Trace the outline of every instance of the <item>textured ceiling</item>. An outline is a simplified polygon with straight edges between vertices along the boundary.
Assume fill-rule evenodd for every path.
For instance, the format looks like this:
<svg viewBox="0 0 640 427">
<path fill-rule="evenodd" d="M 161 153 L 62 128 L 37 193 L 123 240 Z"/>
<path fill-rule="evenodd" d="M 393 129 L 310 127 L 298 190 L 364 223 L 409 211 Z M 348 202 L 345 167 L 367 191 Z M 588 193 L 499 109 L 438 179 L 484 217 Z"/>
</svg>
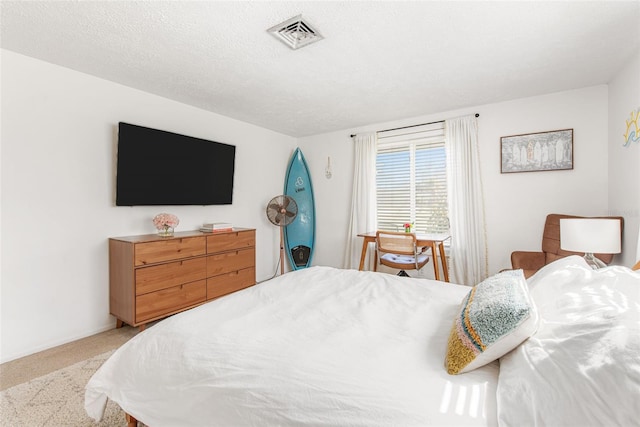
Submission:
<svg viewBox="0 0 640 427">
<path fill-rule="evenodd" d="M 332 2 L 110 1 L 1 1 L 1 43 L 4 48 L 290 135 L 304 136 L 511 99 L 606 83 L 640 48 L 640 1 L 536 2 L 433 1 L 395 2 L 371 1 Z M 291 50 L 267 32 L 269 28 L 300 13 L 325 39 L 297 50 Z"/>
</svg>

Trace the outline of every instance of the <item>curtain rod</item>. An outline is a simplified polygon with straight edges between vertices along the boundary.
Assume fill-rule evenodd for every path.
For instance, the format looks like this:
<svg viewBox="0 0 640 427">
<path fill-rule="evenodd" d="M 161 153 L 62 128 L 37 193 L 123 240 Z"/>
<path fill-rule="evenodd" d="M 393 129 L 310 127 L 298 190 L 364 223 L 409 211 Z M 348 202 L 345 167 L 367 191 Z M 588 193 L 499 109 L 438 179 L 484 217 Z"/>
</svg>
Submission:
<svg viewBox="0 0 640 427">
<path fill-rule="evenodd" d="M 397 130 L 405 129 L 415 127 L 428 125 L 432 124 L 441 123 L 445 122 L 445 120 L 439 120 L 441 121 L 436 121 L 432 122 L 419 124 L 401 127 L 389 129 L 382 130 L 376 132 L 381 132 Z M 352 138 L 356 136 L 356 134 L 351 134 L 350 137 Z M 476 118 L 480 116 L 477 112 L 475 115 Z"/>
</svg>

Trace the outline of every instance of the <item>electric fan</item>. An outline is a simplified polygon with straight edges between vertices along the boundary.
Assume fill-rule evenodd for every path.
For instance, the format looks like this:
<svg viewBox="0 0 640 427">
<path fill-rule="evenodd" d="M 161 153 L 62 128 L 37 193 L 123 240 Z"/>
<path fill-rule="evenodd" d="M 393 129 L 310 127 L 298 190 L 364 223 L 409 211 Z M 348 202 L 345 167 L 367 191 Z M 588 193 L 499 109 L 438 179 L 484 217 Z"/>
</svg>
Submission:
<svg viewBox="0 0 640 427">
<path fill-rule="evenodd" d="M 282 275 L 284 271 L 284 227 L 293 222 L 297 214 L 298 210 L 297 204 L 292 197 L 284 195 L 279 195 L 270 200 L 266 208 L 266 213 L 269 220 L 272 224 L 280 227 L 280 260 L 279 260 Z"/>
</svg>

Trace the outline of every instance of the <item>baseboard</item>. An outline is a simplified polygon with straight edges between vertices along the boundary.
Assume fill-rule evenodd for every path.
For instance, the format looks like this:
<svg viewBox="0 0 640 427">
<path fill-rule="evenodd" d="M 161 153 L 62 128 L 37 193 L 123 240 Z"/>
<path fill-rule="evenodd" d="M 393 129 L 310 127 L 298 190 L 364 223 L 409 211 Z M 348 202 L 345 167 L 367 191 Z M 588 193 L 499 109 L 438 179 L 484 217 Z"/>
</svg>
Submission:
<svg viewBox="0 0 640 427">
<path fill-rule="evenodd" d="M 59 346 L 63 345 L 85 338 L 110 330 L 115 328 L 115 322 L 112 320 L 107 324 L 95 329 L 79 335 L 51 342 L 16 354 L 6 355 L 4 354 L 0 355 L 0 364 L 6 363 L 18 359 L 36 354 L 40 352 L 52 349 Z"/>
</svg>

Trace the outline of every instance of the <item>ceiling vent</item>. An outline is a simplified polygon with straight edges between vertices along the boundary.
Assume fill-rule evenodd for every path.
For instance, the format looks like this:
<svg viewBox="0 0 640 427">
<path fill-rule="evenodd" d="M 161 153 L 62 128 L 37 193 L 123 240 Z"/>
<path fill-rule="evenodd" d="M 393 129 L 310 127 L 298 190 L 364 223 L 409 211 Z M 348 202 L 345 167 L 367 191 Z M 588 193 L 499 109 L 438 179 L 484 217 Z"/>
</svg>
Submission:
<svg viewBox="0 0 640 427">
<path fill-rule="evenodd" d="M 290 19 L 267 30 L 267 31 L 280 40 L 292 49 L 297 49 L 315 42 L 323 38 L 310 24 L 302 19 L 302 15 L 299 15 Z"/>
</svg>

